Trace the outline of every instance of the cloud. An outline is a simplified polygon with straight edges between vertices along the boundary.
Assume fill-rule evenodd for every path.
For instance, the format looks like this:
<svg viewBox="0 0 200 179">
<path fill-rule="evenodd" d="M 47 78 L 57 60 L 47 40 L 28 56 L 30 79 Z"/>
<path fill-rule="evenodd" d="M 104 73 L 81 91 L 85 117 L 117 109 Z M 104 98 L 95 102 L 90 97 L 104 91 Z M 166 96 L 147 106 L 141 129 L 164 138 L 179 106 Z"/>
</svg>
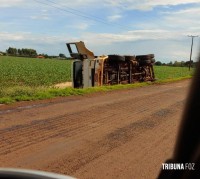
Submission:
<svg viewBox="0 0 200 179">
<path fill-rule="evenodd" d="M 42 15 L 40 16 L 30 16 L 31 19 L 38 20 L 49 20 L 51 18 L 47 15 Z"/>
<path fill-rule="evenodd" d="M 91 6 L 97 6 L 97 4 L 102 4 L 103 1 L 101 0 L 83 0 L 85 1 L 81 0 L 68 1 L 64 0 L 57 0 L 56 2 L 59 4 L 66 5 L 68 7 L 81 7 L 82 5 L 83 9 L 86 5 L 87 7 Z"/>
<path fill-rule="evenodd" d="M 166 13 L 164 19 L 164 20 L 168 27 L 180 30 L 180 29 L 185 30 L 186 33 L 194 33 L 198 34 L 200 30 L 200 20 L 199 22 L 200 16 L 200 6 L 198 7 L 193 7 L 182 10 L 181 10 L 174 12 L 164 12 Z"/>
<path fill-rule="evenodd" d="M 12 41 L 19 42 L 21 41 L 26 42 L 41 43 L 39 44 L 44 43 L 42 44 L 48 43 L 46 44 L 58 43 L 64 40 L 63 35 L 57 36 L 44 35 L 44 34 L 39 35 L 33 34 L 29 32 L 21 32 L 13 33 L 5 32 L 1 32 L 0 35 L 0 40 L 3 41 Z"/>
<path fill-rule="evenodd" d="M 64 46 L 66 42 L 75 41 L 79 41 L 83 39 L 77 37 L 73 37 L 66 34 L 53 35 L 45 34 L 36 34 L 29 32 L 17 32 L 13 33 L 5 32 L 0 32 L 0 41 L 2 42 L 1 45 L 2 45 L 5 43 L 15 43 L 15 44 L 19 43 L 24 44 L 25 47 L 28 43 L 28 46 L 35 45 L 42 45 L 46 46 L 51 45 L 57 46 L 59 44 L 64 44 Z"/>
<path fill-rule="evenodd" d="M 25 40 L 25 34 L 19 33 L 15 33 L 1 32 L 0 35 L 0 40 L 5 41 L 18 41 Z"/>
<path fill-rule="evenodd" d="M 49 4 L 57 4 L 62 6 L 63 7 L 73 8 L 77 8 L 81 7 L 82 9 L 87 8 L 96 7 L 94 8 L 105 7 L 111 7 L 115 8 L 116 7 L 126 9 L 148 10 L 152 10 L 152 9 L 158 6 L 172 6 L 186 4 L 196 3 L 200 3 L 199 0 L 162 0 L 164 1 L 156 0 L 83 0 L 68 1 L 64 0 L 59 0 L 55 1 L 52 1 L 57 3 L 46 2 Z M 29 4 L 31 4 L 24 0 L 1 0 L 0 7 L 6 7 L 19 6 L 19 7 L 23 5 L 24 3 Z"/>
<path fill-rule="evenodd" d="M 157 0 L 152 0 L 150 1 L 146 0 L 145 5 L 150 7 L 163 6 L 172 6 L 177 5 L 188 4 L 195 3 L 199 3 L 199 0 L 180 0 L 182 1 L 178 0 L 167 0 L 163 1 Z"/>
<path fill-rule="evenodd" d="M 115 33 L 102 33 L 82 32 L 82 34 L 78 37 L 67 36 L 64 34 L 54 36 L 50 35 L 43 35 L 45 34 L 38 35 L 30 33 L 21 32 L 15 33 L 1 32 L 0 35 L 0 40 L 5 41 L 27 41 L 36 43 L 53 44 L 64 42 L 72 40 L 82 40 L 87 42 L 91 44 L 96 44 L 100 45 L 111 44 L 122 42 L 125 42 L 143 41 L 159 40 L 182 39 L 184 35 L 184 32 L 175 32 L 159 29 L 155 29 L 153 30 L 136 30 L 124 32 L 119 34 Z M 66 38 L 69 37 L 68 39 Z"/>
<path fill-rule="evenodd" d="M 128 9 L 145 10 L 151 10 L 156 7 L 159 6 L 172 6 L 186 4 L 195 3 L 199 3 L 199 0 L 167 0 L 163 1 L 157 0 L 104 0 L 105 4 L 109 6 L 116 7 L 124 9 Z"/>
<path fill-rule="evenodd" d="M 40 9 L 42 10 L 38 10 L 38 11 L 34 13 L 37 15 L 31 15 L 30 18 L 34 20 L 47 20 L 51 19 L 50 16 L 50 15 L 47 9 Z"/>
<path fill-rule="evenodd" d="M 25 0 L 1 0 L 0 3 L 0 8 L 5 8 L 10 7 L 17 6 L 21 5 L 24 1 Z"/>
<path fill-rule="evenodd" d="M 172 10 L 171 11 L 167 10 L 158 13 L 157 18 L 151 19 L 147 20 L 149 21 L 144 21 L 138 22 L 138 23 L 134 25 L 139 29 L 164 29 L 172 33 L 176 33 L 178 37 L 182 35 L 182 36 L 186 36 L 189 34 L 196 35 L 200 35 L 199 33 L 200 29 L 200 20 L 199 22 L 200 16 L 200 3 L 199 5 L 193 6 L 185 7 L 182 9 L 176 9 L 176 11 Z"/>
<path fill-rule="evenodd" d="M 122 19 L 122 15 L 116 14 L 117 15 L 108 16 L 108 20 L 111 22 L 119 20 L 121 17 Z"/>
<path fill-rule="evenodd" d="M 119 34 L 109 33 L 83 33 L 82 36 L 83 39 L 91 44 L 95 43 L 103 45 L 106 44 L 112 44 L 122 42 L 128 42 L 153 40 L 170 40 L 174 39 L 179 40 L 177 39 L 182 39 L 184 35 L 184 32 L 175 32 L 159 29 L 155 29 L 153 30 L 136 30 L 125 32 Z M 98 38 L 95 37 L 99 36 L 98 37 Z"/>
<path fill-rule="evenodd" d="M 78 23 L 77 23 L 73 25 L 69 25 L 65 26 L 68 28 L 72 28 L 76 30 L 85 30 L 89 28 L 90 24 L 91 23 L 85 22 L 80 22 Z"/>
<path fill-rule="evenodd" d="M 9 46 L 11 46 L 17 48 L 32 48 L 36 49 L 39 53 L 46 53 L 52 55 L 53 55 L 63 52 L 61 53 L 66 53 L 67 51 L 65 43 L 67 42 L 65 34 L 61 34 L 57 36 L 55 34 L 54 36 L 50 35 L 39 34 L 35 34 L 28 32 L 18 32 L 14 33 L 4 32 L 0 32 L 0 41 L 2 42 L 0 45 L 0 49 L 5 51 Z M 67 40 L 70 41 L 78 41 L 79 39 L 71 37 Z"/>
</svg>

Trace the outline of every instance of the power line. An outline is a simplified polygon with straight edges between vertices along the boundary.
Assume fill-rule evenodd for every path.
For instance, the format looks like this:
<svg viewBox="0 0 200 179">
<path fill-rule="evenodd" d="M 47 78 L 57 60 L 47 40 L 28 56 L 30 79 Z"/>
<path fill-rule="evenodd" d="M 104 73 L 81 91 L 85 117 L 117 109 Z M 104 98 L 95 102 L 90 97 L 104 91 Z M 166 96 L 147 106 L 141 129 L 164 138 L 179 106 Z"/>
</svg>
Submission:
<svg viewBox="0 0 200 179">
<path fill-rule="evenodd" d="M 103 19 L 96 16 L 90 15 L 86 13 L 80 11 L 64 5 L 62 5 L 51 0 L 44 0 L 47 2 L 43 2 L 39 0 L 32 0 L 34 1 L 41 4 L 52 7 L 53 8 L 58 9 L 58 10 L 66 13 L 70 13 L 77 16 L 92 20 L 98 22 L 102 23 L 106 25 L 113 26 L 117 26 L 121 28 L 121 29 L 125 29 L 130 31 L 131 30 L 130 27 L 120 24 L 114 23 L 109 23 L 107 22 Z M 157 38 L 157 35 L 156 36 Z"/>
<path fill-rule="evenodd" d="M 104 20 L 104 19 L 94 16 L 87 14 L 72 8 L 70 8 L 66 6 L 63 6 L 66 8 L 63 8 L 57 5 L 59 3 L 52 2 L 54 1 L 46 0 L 46 1 L 51 3 L 47 3 L 36 0 L 32 0 L 38 3 L 46 5 L 57 9 L 64 12 L 70 13 L 74 15 L 89 19 L 95 21 L 111 26 L 113 26 L 114 25 L 127 30 L 130 30 L 129 27 L 116 23 L 109 23 Z M 67 8 L 69 9 L 64 9 Z M 56 5 L 53 5 L 54 4 Z"/>
<path fill-rule="evenodd" d="M 68 7 L 64 5 L 57 5 L 59 4 L 51 0 L 45 0 L 48 2 L 42 2 L 39 0 L 32 0 L 38 3 L 43 4 L 47 6 L 49 6 L 64 12 L 70 13 L 74 15 L 82 17 L 88 19 L 98 22 L 102 23 L 106 25 L 113 26 L 117 26 L 122 29 L 126 30 L 131 31 L 132 29 L 131 30 L 129 26 L 128 26 L 116 23 L 109 23 L 103 19 L 96 16 L 91 15 L 75 9 L 70 7 Z"/>
<path fill-rule="evenodd" d="M 87 16 L 91 16 L 89 17 L 92 18 L 99 20 L 104 21 L 106 20 L 99 17 L 89 14 L 83 12 L 73 8 L 69 7 L 65 5 L 61 5 L 73 11 L 78 12 L 78 13 L 83 14 Z M 59 4 L 55 2 L 50 0 L 45 0 L 56 5 Z"/>
<path fill-rule="evenodd" d="M 189 35 L 187 36 L 192 38 L 191 48 L 190 55 L 189 69 L 190 72 L 191 65 L 191 61 L 192 53 L 193 44 L 193 40 L 196 36 L 197 37 L 199 36 Z"/>
</svg>

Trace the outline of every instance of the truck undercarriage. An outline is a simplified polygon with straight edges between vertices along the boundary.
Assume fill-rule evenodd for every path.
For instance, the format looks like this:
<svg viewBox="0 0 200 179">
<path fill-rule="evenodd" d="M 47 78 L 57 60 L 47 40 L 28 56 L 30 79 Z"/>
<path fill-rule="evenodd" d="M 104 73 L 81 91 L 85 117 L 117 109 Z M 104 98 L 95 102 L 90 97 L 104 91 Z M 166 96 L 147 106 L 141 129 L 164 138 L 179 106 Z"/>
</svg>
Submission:
<svg viewBox="0 0 200 179">
<path fill-rule="evenodd" d="M 72 71 L 73 87 L 76 88 L 83 88 L 87 87 L 107 85 L 124 84 L 128 84 L 136 82 L 150 81 L 154 81 L 155 77 L 153 67 L 155 60 L 153 54 L 145 55 L 133 56 L 127 55 L 123 56 L 119 55 L 95 56 L 91 51 L 86 48 L 84 43 L 82 41 L 78 42 L 66 43 L 69 52 L 72 58 L 74 58 L 73 67 L 72 66 L 73 72 Z"/>
</svg>

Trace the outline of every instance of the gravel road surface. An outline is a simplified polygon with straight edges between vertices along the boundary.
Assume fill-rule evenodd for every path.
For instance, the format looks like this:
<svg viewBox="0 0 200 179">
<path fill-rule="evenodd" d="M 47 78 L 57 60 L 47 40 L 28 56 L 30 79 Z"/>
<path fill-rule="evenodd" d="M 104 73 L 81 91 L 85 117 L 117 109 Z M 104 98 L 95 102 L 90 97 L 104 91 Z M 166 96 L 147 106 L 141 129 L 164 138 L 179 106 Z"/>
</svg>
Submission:
<svg viewBox="0 0 200 179">
<path fill-rule="evenodd" d="M 155 85 L 134 89 L 124 90 L 79 96 L 66 97 L 32 102 L 21 102 L 11 105 L 0 105 L 0 167 L 12 167 L 42 170 L 64 174 L 83 179 L 154 179 L 158 174 L 163 162 L 172 156 L 177 133 L 188 92 L 191 80 L 186 80 L 178 82 L 161 85 Z"/>
</svg>

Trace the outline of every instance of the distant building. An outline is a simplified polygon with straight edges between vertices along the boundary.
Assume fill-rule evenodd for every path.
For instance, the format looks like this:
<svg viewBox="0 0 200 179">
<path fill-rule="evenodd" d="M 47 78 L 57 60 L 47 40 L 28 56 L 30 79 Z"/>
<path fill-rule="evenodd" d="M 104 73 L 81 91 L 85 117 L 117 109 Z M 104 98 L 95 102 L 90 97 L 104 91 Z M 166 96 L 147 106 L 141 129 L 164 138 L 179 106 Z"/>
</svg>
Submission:
<svg viewBox="0 0 200 179">
<path fill-rule="evenodd" d="M 46 58 L 44 56 L 40 55 L 38 55 L 37 58 Z"/>
</svg>

